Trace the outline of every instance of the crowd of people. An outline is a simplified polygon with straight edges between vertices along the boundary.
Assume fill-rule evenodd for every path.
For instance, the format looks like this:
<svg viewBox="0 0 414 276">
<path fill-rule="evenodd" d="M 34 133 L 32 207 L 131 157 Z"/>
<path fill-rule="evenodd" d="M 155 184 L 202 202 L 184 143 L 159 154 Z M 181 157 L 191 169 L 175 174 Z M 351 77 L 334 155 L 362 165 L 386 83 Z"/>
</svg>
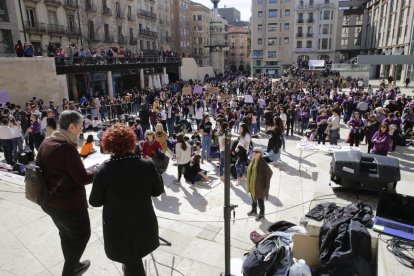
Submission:
<svg viewBox="0 0 414 276">
<path fill-rule="evenodd" d="M 232 176 L 237 179 L 236 185 L 245 185 L 252 199 L 252 208 L 248 215 L 260 220 L 265 216 L 264 200 L 268 197 L 270 181 L 272 174 L 269 163 L 279 164 L 282 150 L 286 150 L 286 140 L 295 135 L 319 144 L 329 143 L 334 146 L 341 140 L 357 148 L 364 141 L 370 153 L 384 155 L 395 150 L 397 146 L 413 145 L 414 103 L 412 97 L 401 93 L 398 87 L 387 87 L 383 85 L 375 90 L 360 79 L 346 80 L 336 74 L 321 74 L 293 67 L 285 70 L 283 79 L 273 80 L 265 75 L 249 78 L 241 74 L 229 73 L 202 80 L 179 81 L 165 85 L 160 89 L 130 89 L 112 99 L 102 95 L 95 95 L 91 99 L 83 96 L 76 103 L 65 98 L 61 104 L 51 101 L 47 104 L 34 96 L 24 107 L 9 102 L 1 106 L 0 140 L 7 164 L 17 163 L 20 153 L 30 149 L 48 167 L 45 171 L 50 189 L 69 174 L 71 181 L 64 181 L 64 188 L 75 191 L 69 199 L 62 201 L 58 194 L 52 197 L 44 209 L 53 219 L 61 234 L 63 252 L 67 249 L 65 256 L 64 275 L 87 268 L 89 263 L 78 263 L 90 235 L 89 219 L 85 207 L 87 203 L 83 186 L 91 182 L 94 176 L 92 192 L 89 201 L 92 206 L 104 206 L 104 238 L 108 257 L 125 265 L 125 271 L 142 272 L 142 264 L 135 261 L 155 249 L 159 243 L 153 233 L 157 226 L 149 198 L 163 192 L 161 174 L 166 170 L 169 160 L 173 160 L 177 167 L 176 185 L 181 185 L 182 177 L 192 185 L 201 180 L 206 185 L 212 184 L 211 173 L 202 165 L 218 161 L 217 176 L 224 181 L 225 136 L 228 131 L 234 132 L 231 148 Z M 139 218 L 151 213 L 147 219 L 151 222 L 142 234 L 151 238 L 142 250 L 141 246 L 121 252 L 123 248 L 131 248 L 127 241 L 121 238 L 115 243 L 109 240 L 127 233 L 139 233 L 134 222 L 125 226 L 125 232 L 120 233 L 115 224 L 124 225 L 126 217 L 122 203 L 135 201 L 122 200 L 135 193 L 133 182 L 136 168 L 141 168 L 147 175 L 144 179 L 151 179 L 140 202 L 144 202 L 146 213 L 135 211 L 129 214 Z M 111 160 L 103 164 L 97 171 L 88 171 L 83 168 L 81 159 L 94 152 L 94 138 L 89 131 L 96 131 L 102 153 L 111 153 Z M 56 161 L 63 153 L 69 156 L 76 171 L 66 172 L 67 167 Z M 121 189 L 111 186 L 120 175 L 125 176 L 125 186 Z M 267 147 L 263 149 L 254 144 L 255 138 L 268 139 Z M 75 250 L 68 245 L 74 235 L 78 237 Z M 111 221 L 106 212 L 113 212 L 119 220 Z M 79 138 L 84 140 L 81 152 L 77 150 Z M 347 136 L 341 137 L 340 128 L 347 128 Z M 78 209 L 70 215 L 60 209 L 71 209 Z M 181 93 L 189 87 L 195 91 L 185 95 Z M 84 225 L 78 229 L 69 227 L 79 223 Z M 139 206 L 128 206 L 133 210 L 139 210 Z M 70 205 L 73 199 L 78 205 Z M 119 192 L 119 198 L 112 198 Z"/>
</svg>

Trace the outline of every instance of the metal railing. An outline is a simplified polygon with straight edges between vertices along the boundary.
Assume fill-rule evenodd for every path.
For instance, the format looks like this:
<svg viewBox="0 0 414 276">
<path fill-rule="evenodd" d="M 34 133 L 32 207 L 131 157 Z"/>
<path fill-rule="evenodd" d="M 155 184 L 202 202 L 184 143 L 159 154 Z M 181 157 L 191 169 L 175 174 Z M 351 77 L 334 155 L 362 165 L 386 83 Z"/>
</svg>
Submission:
<svg viewBox="0 0 414 276">
<path fill-rule="evenodd" d="M 97 12 L 97 8 L 96 5 L 95 5 L 91 3 L 87 3 L 85 6 L 85 10 L 88 12 L 92 12 L 96 13 Z"/>
<path fill-rule="evenodd" d="M 66 32 L 67 35 L 70 36 L 82 36 L 81 29 L 77 27 L 67 27 Z"/>
<path fill-rule="evenodd" d="M 112 11 L 111 9 L 107 7 L 103 7 L 102 12 L 103 15 L 111 16 L 112 15 Z"/>
<path fill-rule="evenodd" d="M 136 38 L 130 38 L 129 40 L 129 44 L 132 45 L 137 45 L 138 41 Z"/>
<path fill-rule="evenodd" d="M 104 42 L 109 43 L 115 42 L 114 41 L 113 37 L 112 37 L 108 35 L 107 34 L 104 38 Z"/>
<path fill-rule="evenodd" d="M 312 37 L 315 35 L 312 33 L 306 33 L 306 37 Z"/>
<path fill-rule="evenodd" d="M 314 18 L 308 18 L 307 21 L 307 23 L 313 23 L 314 22 Z"/>
<path fill-rule="evenodd" d="M 303 33 L 298 33 L 297 32 L 296 37 L 303 37 Z"/>
<path fill-rule="evenodd" d="M 65 8 L 74 9 L 78 9 L 78 5 L 76 1 L 74 0 L 65 0 L 64 4 L 63 4 Z"/>
<path fill-rule="evenodd" d="M 304 19 L 297 19 L 297 23 L 300 24 L 304 23 Z"/>
<path fill-rule="evenodd" d="M 25 30 L 30 33 L 46 33 L 47 31 L 47 27 L 45 23 L 37 22 L 27 21 L 23 24 L 25 24 Z"/>
<path fill-rule="evenodd" d="M 137 11 L 137 15 L 140 16 L 146 17 L 151 19 L 155 20 L 157 19 L 157 15 L 154 13 L 150 11 L 147 11 L 142 9 L 138 9 Z"/>
<path fill-rule="evenodd" d="M 349 71 L 347 70 L 356 71 L 369 71 L 370 69 L 370 65 L 360 64 L 355 64 L 343 63 L 337 64 L 339 63 L 335 63 L 333 64 L 332 65 L 332 70 L 341 71 Z"/>
<path fill-rule="evenodd" d="M 181 57 L 160 57 L 156 56 L 154 57 L 141 57 L 143 58 L 135 57 L 55 57 L 56 68 L 68 67 L 91 66 L 119 65 L 138 64 L 143 64 L 166 63 L 170 63 L 181 64 Z"/>
<path fill-rule="evenodd" d="M 47 27 L 47 32 L 51 34 L 64 34 L 66 33 L 66 29 L 65 26 L 54 24 L 48 24 Z"/>
<path fill-rule="evenodd" d="M 157 37 L 157 32 L 152 31 L 144 29 L 139 29 L 139 34 L 145 36 L 153 37 Z"/>
<path fill-rule="evenodd" d="M 321 9 L 328 8 L 334 8 L 334 4 L 332 3 L 319 3 L 321 4 L 317 4 L 317 8 Z"/>
</svg>

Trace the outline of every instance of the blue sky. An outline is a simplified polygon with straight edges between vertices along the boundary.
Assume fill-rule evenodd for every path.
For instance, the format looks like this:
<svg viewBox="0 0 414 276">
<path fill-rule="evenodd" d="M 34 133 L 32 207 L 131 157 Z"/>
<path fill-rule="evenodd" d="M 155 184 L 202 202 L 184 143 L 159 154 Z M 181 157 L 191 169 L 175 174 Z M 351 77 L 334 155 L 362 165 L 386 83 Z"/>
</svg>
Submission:
<svg viewBox="0 0 414 276">
<path fill-rule="evenodd" d="M 252 0 L 221 0 L 219 3 L 219 8 L 223 8 L 224 6 L 229 7 L 234 7 L 241 12 L 241 20 L 245 21 L 249 21 L 251 15 L 251 11 L 250 9 Z M 210 8 L 214 7 L 213 6 L 212 2 L 209 0 L 191 0 L 194 2 L 200 3 Z"/>
</svg>

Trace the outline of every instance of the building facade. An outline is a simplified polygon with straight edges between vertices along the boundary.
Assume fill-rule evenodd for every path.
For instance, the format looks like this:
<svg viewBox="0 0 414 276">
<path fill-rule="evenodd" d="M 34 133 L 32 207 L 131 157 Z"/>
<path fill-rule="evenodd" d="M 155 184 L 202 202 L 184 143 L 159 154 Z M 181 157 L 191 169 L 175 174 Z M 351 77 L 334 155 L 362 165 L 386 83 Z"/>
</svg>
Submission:
<svg viewBox="0 0 414 276">
<path fill-rule="evenodd" d="M 294 49 L 293 58 L 293 63 L 299 65 L 306 64 L 306 61 L 313 60 L 323 60 L 333 62 L 335 61 L 336 37 L 338 17 L 338 0 L 295 0 L 294 24 L 295 28 L 293 39 L 294 41 L 293 45 Z"/>
<path fill-rule="evenodd" d="M 231 8 L 219 8 L 218 11 L 219 15 L 226 20 L 230 24 L 237 23 L 235 22 L 240 22 L 240 11 L 233 7 L 229 7 Z"/>
<path fill-rule="evenodd" d="M 177 52 L 184 53 L 184 55 L 189 55 L 191 52 L 191 43 L 190 43 L 192 35 L 191 32 L 191 23 L 190 0 L 173 0 L 173 25 L 172 36 L 173 48 L 172 50 Z"/>
<path fill-rule="evenodd" d="M 191 31 L 192 35 L 191 44 L 192 51 L 191 54 L 194 58 L 196 62 L 199 66 L 210 66 L 209 50 L 208 46 L 210 42 L 210 23 L 212 14 L 210 9 L 207 7 L 198 3 L 191 2 L 190 8 L 191 16 Z"/>
<path fill-rule="evenodd" d="M 336 35 L 336 53 L 335 62 L 344 63 L 355 63 L 358 55 L 363 55 L 367 54 L 368 9 L 366 7 L 367 0 L 353 0 L 351 1 L 339 2 L 338 20 Z"/>
<path fill-rule="evenodd" d="M 251 35 L 251 54 L 250 58 L 252 75 L 268 74 L 276 76 L 281 74 L 283 66 L 291 66 L 293 58 L 293 42 L 294 16 L 291 15 L 294 13 L 294 1 L 262 0 L 252 0 Z"/>
<path fill-rule="evenodd" d="M 17 23 L 18 19 L 16 16 L 16 8 L 19 9 L 15 5 L 14 1 L 10 0 L 4 0 L 0 2 L 0 56 L 15 56 L 14 44 L 19 40 L 25 41 L 20 36 Z"/>
<path fill-rule="evenodd" d="M 386 0 L 370 0 L 367 4 L 368 14 L 367 29 L 367 42 L 368 54 L 399 55 L 405 55 L 414 54 L 412 50 L 413 37 L 414 3 L 410 0 L 394 1 Z M 370 75 L 375 78 L 392 76 L 396 81 L 404 81 L 407 76 L 413 79 L 412 65 L 376 65 Z"/>
<path fill-rule="evenodd" d="M 173 0 L 165 0 L 163 1 L 158 1 L 158 7 L 157 11 L 158 19 L 158 42 L 159 50 L 163 51 L 164 50 L 172 50 L 172 43 L 173 15 L 172 10 L 173 12 Z"/>
<path fill-rule="evenodd" d="M 228 30 L 228 42 L 227 46 L 228 50 L 226 54 L 225 61 L 225 66 L 228 70 L 233 72 L 237 71 L 244 72 L 250 72 L 250 57 L 249 32 L 248 28 L 233 25 L 229 25 Z"/>
</svg>

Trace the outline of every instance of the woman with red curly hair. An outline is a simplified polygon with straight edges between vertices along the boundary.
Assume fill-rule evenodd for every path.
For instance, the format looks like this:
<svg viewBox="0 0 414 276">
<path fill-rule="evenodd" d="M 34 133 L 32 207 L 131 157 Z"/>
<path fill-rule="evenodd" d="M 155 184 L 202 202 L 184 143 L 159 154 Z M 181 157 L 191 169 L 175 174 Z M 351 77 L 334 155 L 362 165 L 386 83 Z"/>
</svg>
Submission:
<svg viewBox="0 0 414 276">
<path fill-rule="evenodd" d="M 125 275 L 145 275 L 142 258 L 153 251 L 159 246 L 158 231 L 158 224 L 153 207 L 151 197 L 160 195 L 164 190 L 160 176 L 157 172 L 153 162 L 141 159 L 135 152 L 136 136 L 132 128 L 121 124 L 116 124 L 105 132 L 102 139 L 103 149 L 111 154 L 111 158 L 100 166 L 95 176 L 89 202 L 92 206 L 97 207 L 103 206 L 103 223 L 104 245 L 106 254 L 109 259 L 122 263 Z"/>
</svg>

